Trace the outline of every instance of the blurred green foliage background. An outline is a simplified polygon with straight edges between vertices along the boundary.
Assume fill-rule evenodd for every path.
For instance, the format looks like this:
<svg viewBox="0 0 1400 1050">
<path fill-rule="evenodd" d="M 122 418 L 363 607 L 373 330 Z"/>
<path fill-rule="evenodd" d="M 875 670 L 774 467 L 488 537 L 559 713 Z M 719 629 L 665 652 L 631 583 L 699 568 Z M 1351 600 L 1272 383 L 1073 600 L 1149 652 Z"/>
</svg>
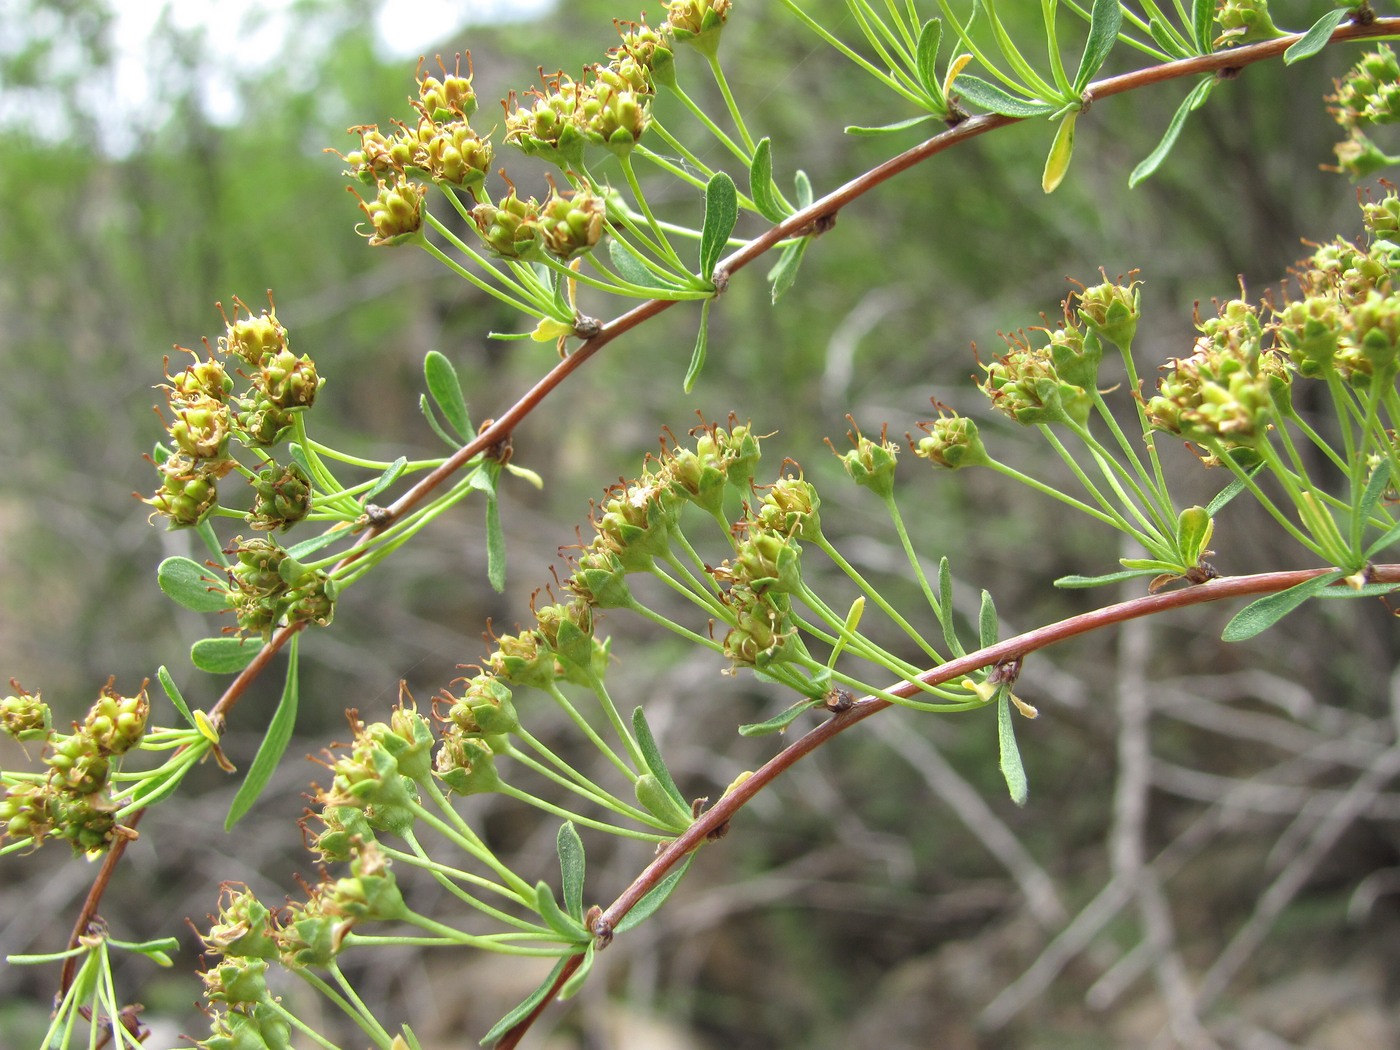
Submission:
<svg viewBox="0 0 1400 1050">
<path fill-rule="evenodd" d="M 212 627 L 159 595 L 153 568 L 171 553 L 201 557 L 187 534 L 152 527 L 132 492 L 149 493 L 162 356 L 222 331 L 214 300 L 262 303 L 269 287 L 298 352 L 311 353 L 327 382 L 313 420 L 321 441 L 380 458 L 437 454 L 416 406 L 424 352 L 441 349 L 462 374 L 477 422 L 503 409 L 554 362 L 551 345 L 488 340 L 520 322 L 420 253 L 366 247 L 333 148 L 350 149 L 346 126 L 406 116 L 414 61 L 386 56 L 375 38 L 373 0 L 300 0 L 281 39 L 212 36 L 165 18 L 140 48 L 155 91 L 135 121 L 113 110 L 113 5 L 102 0 L 19 0 L 0 14 L 4 131 L 0 260 L 0 669 L 75 718 L 110 674 L 130 689 L 165 662 L 193 704 L 209 706 L 221 684 L 192 670 L 184 653 Z M 1352 187 L 1323 170 L 1335 135 L 1322 100 L 1354 49 L 1286 69 L 1267 62 L 1219 89 L 1156 177 L 1129 193 L 1126 174 L 1155 144 L 1187 86 L 1180 82 L 1099 103 L 1083 121 L 1070 177 L 1047 199 L 1038 185 L 1052 126 L 1029 120 L 935 158 L 852 205 L 809 252 L 796 287 L 774 308 L 759 265 L 739 274 L 712 314 L 709 366 L 691 397 L 680 392 L 698 311 L 680 306 L 607 349 L 516 432 L 514 459 L 545 477 L 543 493 L 515 482 L 502 499 L 510 549 L 507 593 L 488 588 L 479 503 L 468 502 L 345 598 L 333 628 L 305 638 L 297 757 L 345 736 L 344 708 L 381 718 L 406 683 L 429 696 L 484 652 L 487 621 L 508 630 L 608 483 L 636 473 L 660 433 L 733 413 L 769 433 L 770 475 L 787 454 L 824 487 L 823 524 L 864 571 L 886 572 L 891 597 L 913 597 L 877 507 L 846 485 L 823 437 L 843 448 L 848 412 L 866 432 L 911 430 L 936 398 L 982 420 L 987 444 L 1039 461 L 1026 436 L 989 417 L 970 378 L 1006 332 L 1055 316 L 1066 281 L 1143 270 L 1142 371 L 1190 350 L 1193 301 L 1262 294 L 1313 239 L 1359 229 Z M 628 1045 L 614 1026 L 648 1012 L 696 1047 L 1144 1046 L 1167 1023 L 1169 992 L 1146 971 L 1111 997 L 1095 982 L 1143 938 L 1143 918 L 1129 907 L 1000 1029 L 979 1028 L 981 1012 L 1105 884 L 1111 865 L 1120 639 L 1102 636 L 1030 660 L 1020 689 L 1044 714 L 1021 734 L 1033 792 L 1026 810 L 1012 808 L 996 775 L 993 721 L 887 716 L 924 751 L 896 749 L 886 733 L 854 733 L 805 764 L 704 855 L 672 906 L 614 950 L 576 1008 L 551 1014 L 559 1045 Z M 1181 958 L 1197 977 L 1214 959 L 1359 761 L 1322 753 L 1388 725 L 1397 640 L 1382 609 L 1333 603 L 1244 647 L 1216 641 L 1229 610 L 1202 609 L 1150 627 L 1145 672 L 1168 694 L 1218 700 L 1229 727 L 1154 714 L 1154 765 L 1195 775 L 1156 778 L 1141 838 L 1152 856 L 1209 813 L 1225 814 L 1182 863 L 1162 872 Z M 1323 1023 L 1340 1015 L 1396 1041 L 1397 894 L 1380 893 L 1355 924 L 1357 886 L 1400 867 L 1400 796 L 1382 794 L 1319 861 L 1224 1000 L 1205 1013 L 1217 1045 L 1351 1046 Z M 930 560 L 948 554 L 969 602 L 987 587 L 1011 627 L 1024 629 L 1088 608 L 1105 594 L 1052 591 L 1056 575 L 1110 571 L 1120 553 L 1104 533 L 986 475 L 935 476 L 913 460 L 901 468 L 901 504 Z M 213 908 L 218 879 L 241 879 L 275 900 L 309 864 L 294 823 L 316 768 L 290 760 L 253 816 L 228 836 L 219 830 L 235 784 L 201 769 L 200 794 L 153 813 L 104 912 L 118 936 L 156 937 Z M 752 127 L 773 138 L 780 179 L 804 169 L 821 195 L 919 138 L 851 138 L 842 129 L 912 116 L 772 4 L 738 3 L 722 58 Z M 733 730 L 787 701 L 619 618 L 615 695 L 649 705 L 684 791 L 710 795 L 774 751 L 773 740 L 740 740 Z M 483 113 L 545 69 L 578 70 L 614 43 L 610 19 L 637 16 L 636 3 L 577 0 L 530 22 L 479 24 L 441 36 L 428 53 L 471 51 Z M 469 1046 L 530 984 L 493 960 L 376 959 L 370 993 L 440 1047 Z M 0 946 L 11 952 L 57 949 L 93 869 L 50 850 L 0 862 Z M 935 776 L 945 766 L 975 790 L 1053 888 L 1037 904 Z M 1305 565 L 1243 509 L 1221 523 L 1214 544 L 1223 573 Z M 151 1016 L 196 1033 L 191 949 L 170 978 L 130 971 Z M 0 970 L 0 1031 L 44 1017 L 52 972 Z M 487 820 L 530 871 L 549 860 L 553 834 L 482 802 Z M 270 679 L 237 710 L 227 750 L 246 765 L 279 687 Z M 646 860 L 621 848 L 589 871 L 607 901 Z M 1222 803 L 1224 781 L 1297 787 L 1288 804 Z M 1182 452 L 1172 464 L 1204 501 L 1219 484 Z M 522 193 L 544 193 L 539 172 L 505 158 Z M 1315 4 L 1278 4 L 1275 21 L 1302 27 Z M 856 38 L 836 0 L 808 5 Z M 695 211 L 694 193 L 677 187 L 653 201 Z M 1283 1042 L 1246 1043 L 1256 1028 Z"/>
</svg>

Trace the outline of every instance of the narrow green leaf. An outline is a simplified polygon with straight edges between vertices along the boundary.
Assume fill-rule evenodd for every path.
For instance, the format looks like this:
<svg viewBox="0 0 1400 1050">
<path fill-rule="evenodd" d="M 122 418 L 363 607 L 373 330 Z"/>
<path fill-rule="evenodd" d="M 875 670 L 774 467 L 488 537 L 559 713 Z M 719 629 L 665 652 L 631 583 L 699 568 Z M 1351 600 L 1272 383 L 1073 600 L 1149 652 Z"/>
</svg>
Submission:
<svg viewBox="0 0 1400 1050">
<path fill-rule="evenodd" d="M 1174 562 L 1157 559 L 1137 559 L 1125 558 L 1119 560 L 1125 569 L 1138 573 L 1145 572 L 1162 573 L 1180 572 L 1183 567 Z"/>
<path fill-rule="evenodd" d="M 585 914 L 582 905 L 585 874 L 585 855 L 583 842 L 572 821 L 566 821 L 560 828 L 557 838 L 557 850 L 560 862 L 564 903 L 569 914 L 581 923 Z"/>
<path fill-rule="evenodd" d="M 798 208 L 803 209 L 810 207 L 813 202 L 813 192 L 810 180 L 805 171 L 800 169 L 795 172 L 794 181 L 795 192 L 798 202 Z"/>
<path fill-rule="evenodd" d="M 651 270 L 631 251 L 615 238 L 609 238 L 608 243 L 609 258 L 613 268 L 624 281 L 641 287 L 665 291 L 674 290 L 682 286 L 677 283 L 665 280 Z"/>
<path fill-rule="evenodd" d="M 289 557 L 302 559 L 315 552 L 338 541 L 347 538 L 347 531 L 340 529 L 329 529 L 318 535 L 307 539 L 286 549 Z"/>
<path fill-rule="evenodd" d="M 678 833 L 688 828 L 693 821 L 690 809 L 680 806 L 654 774 L 647 773 L 640 776 L 634 784 L 634 793 L 639 803 L 668 829 Z"/>
<path fill-rule="evenodd" d="M 262 640 L 257 638 L 214 637 L 199 640 L 192 645 L 190 655 L 192 663 L 201 670 L 214 674 L 234 674 L 240 672 L 256 657 L 263 647 Z"/>
<path fill-rule="evenodd" d="M 1270 627 L 1309 598 L 1326 589 L 1343 575 L 1340 571 L 1332 571 L 1280 592 L 1269 595 L 1252 602 L 1233 617 L 1222 632 L 1222 640 L 1229 642 L 1242 641 L 1253 637 Z"/>
<path fill-rule="evenodd" d="M 953 593 L 950 563 L 945 555 L 940 560 L 939 570 L 940 606 L 940 618 L 945 641 L 951 653 L 959 657 L 967 654 L 957 636 L 953 616 Z"/>
<path fill-rule="evenodd" d="M 1198 49 L 1198 54 L 1205 55 L 1211 53 L 1215 11 L 1217 7 L 1217 0 L 1194 0 L 1192 21 L 1194 41 Z"/>
<path fill-rule="evenodd" d="M 878 126 L 870 126 L 848 125 L 843 129 L 846 134 L 859 137 L 873 137 L 901 132 L 909 128 L 937 119 L 938 114 L 925 114 L 886 125 Z"/>
<path fill-rule="evenodd" d="M 774 304 L 793 285 L 810 240 L 807 236 L 788 243 L 782 251 L 777 262 L 766 276 L 771 286 L 771 300 Z"/>
<path fill-rule="evenodd" d="M 362 503 L 367 502 L 393 484 L 404 472 L 408 462 L 406 458 L 400 455 L 360 497 Z"/>
<path fill-rule="evenodd" d="M 738 731 L 740 735 L 748 737 L 766 735 L 783 730 L 803 713 L 819 705 L 824 701 L 813 699 L 804 699 L 786 709 L 779 714 L 763 722 L 744 724 L 739 727 Z"/>
<path fill-rule="evenodd" d="M 670 873 L 651 890 L 640 899 L 637 903 L 614 927 L 614 934 L 623 933 L 638 925 L 655 912 L 665 901 L 679 883 L 693 861 L 695 854 L 691 853 Z"/>
<path fill-rule="evenodd" d="M 231 829 L 251 808 L 263 791 L 280 763 L 290 741 L 295 725 L 299 696 L 298 677 L 298 648 L 300 635 L 293 635 L 288 647 L 288 664 L 284 688 L 278 705 L 256 754 L 232 803 L 225 821 L 225 831 Z"/>
<path fill-rule="evenodd" d="M 1286 50 L 1283 57 L 1285 65 L 1290 65 L 1316 54 L 1322 50 L 1330 40 L 1332 33 L 1353 13 L 1350 7 L 1342 7 L 1331 11 L 1324 15 L 1297 41 Z"/>
<path fill-rule="evenodd" d="M 1244 479 L 1236 478 L 1221 490 L 1209 503 L 1206 508 L 1212 518 L 1216 517 L 1224 507 L 1246 489 L 1246 485 Z"/>
<path fill-rule="evenodd" d="M 488 581 L 497 593 L 502 593 L 505 587 L 506 571 L 506 556 L 505 539 L 500 517 L 496 482 L 501 468 L 499 462 L 493 462 L 488 471 L 491 483 L 487 490 L 485 522 L 487 535 Z"/>
<path fill-rule="evenodd" d="M 1122 20 L 1122 9 L 1119 0 L 1094 0 L 1091 12 L 1089 34 L 1074 83 L 1075 92 L 1081 94 L 1101 68 L 1117 42 Z"/>
<path fill-rule="evenodd" d="M 996 643 L 999 635 L 999 619 L 997 615 L 992 597 L 988 591 L 982 590 L 979 616 L 979 648 L 986 648 Z"/>
<path fill-rule="evenodd" d="M 955 79 L 954 86 L 962 99 L 991 112 L 1011 117 L 1025 118 L 1053 113 L 1058 106 L 1048 103 L 1017 98 L 1001 88 L 974 75 L 963 73 Z"/>
<path fill-rule="evenodd" d="M 701 233 L 699 277 L 709 280 L 723 254 L 737 221 L 738 213 L 737 190 L 732 178 L 726 173 L 720 170 L 709 180 L 705 192 L 705 209 Z"/>
<path fill-rule="evenodd" d="M 1149 32 L 1155 42 L 1173 58 L 1180 59 L 1194 57 L 1194 52 L 1184 47 L 1177 36 L 1166 23 L 1154 18 L 1149 23 Z"/>
<path fill-rule="evenodd" d="M 1075 136 L 1075 127 L 1079 111 L 1073 109 L 1062 118 L 1047 158 L 1042 178 L 1042 190 L 1048 194 L 1053 192 L 1063 180 L 1072 158 Z"/>
<path fill-rule="evenodd" d="M 541 918 L 549 927 L 572 943 L 582 944 L 590 939 L 584 926 L 561 909 L 554 896 L 553 892 L 546 882 L 540 880 L 536 887 L 536 907 Z"/>
<path fill-rule="evenodd" d="M 419 405 L 420 411 L 433 431 L 446 445 L 455 450 L 461 447 L 461 443 L 451 435 L 447 431 L 438 420 L 436 414 L 430 406 L 428 394 L 419 394 Z M 518 336 L 504 336 L 500 338 L 527 338 L 529 333 Z"/>
<path fill-rule="evenodd" d="M 1391 593 L 1400 588 L 1400 584 L 1392 583 L 1370 583 L 1354 588 L 1350 586 L 1342 587 L 1333 587 L 1325 589 L 1315 596 L 1319 600 L 1327 600 L 1374 597 Z"/>
<path fill-rule="evenodd" d="M 1149 570 L 1128 570 L 1097 576 L 1088 577 L 1080 575 L 1068 575 L 1057 579 L 1052 583 L 1056 587 L 1067 589 L 1081 589 L 1107 585 L 1138 577 L 1158 574 L 1158 569 Z"/>
<path fill-rule="evenodd" d="M 496 1023 L 478 1043 L 482 1046 L 491 1046 L 532 1012 L 546 997 L 569 960 L 565 957 L 559 960 L 541 984 L 534 991 Z"/>
<path fill-rule="evenodd" d="M 301 444 L 292 441 L 287 448 L 294 463 L 305 473 L 308 478 L 317 478 L 317 473 L 313 470 L 310 460 Z"/>
<path fill-rule="evenodd" d="M 639 706 L 634 709 L 632 720 L 634 735 L 648 770 L 654 775 L 674 801 L 685 811 L 689 812 L 689 804 L 675 783 L 666 765 L 647 722 L 643 708 Z"/>
<path fill-rule="evenodd" d="M 1368 560 L 1395 542 L 1400 539 L 1400 523 L 1388 530 L 1365 550 L 1365 556 Z"/>
<path fill-rule="evenodd" d="M 1353 550 L 1359 548 L 1366 523 L 1389 485 L 1391 474 L 1391 460 L 1383 459 L 1371 473 L 1352 519 L 1351 526 L 1351 546 Z"/>
<path fill-rule="evenodd" d="M 162 665 L 157 670 L 157 679 L 166 695 L 182 717 L 192 726 L 196 726 L 195 720 L 187 703 L 176 686 L 166 666 Z"/>
<path fill-rule="evenodd" d="M 1000 769 L 1008 788 L 1011 799 L 1017 806 L 1024 806 L 1028 796 L 1028 783 L 1015 737 L 1010 704 L 1007 694 L 1007 688 L 1002 688 L 998 697 L 998 733 Z"/>
<path fill-rule="evenodd" d="M 591 941 L 584 953 L 583 960 L 577 969 L 565 982 L 561 988 L 557 998 L 561 1001 L 567 1001 L 580 989 L 585 982 L 592 968 L 595 956 L 595 944 Z"/>
<path fill-rule="evenodd" d="M 916 72 L 921 85 L 935 102 L 943 102 L 941 83 L 937 73 L 936 62 L 941 39 L 941 19 L 933 18 L 923 24 L 916 44 Z"/>
<path fill-rule="evenodd" d="M 1128 184 L 1131 189 L 1153 174 L 1171 152 L 1189 114 L 1200 107 L 1206 101 L 1217 82 L 1213 75 L 1202 79 L 1185 98 L 1175 113 L 1159 143 L 1130 175 Z"/>
<path fill-rule="evenodd" d="M 211 576 L 207 568 L 186 557 L 169 557 L 158 565 L 158 585 L 165 594 L 178 604 L 195 612 L 216 612 L 228 609 L 231 605 L 226 581 L 220 581 Z"/>
<path fill-rule="evenodd" d="M 770 139 L 765 137 L 757 144 L 750 168 L 750 195 L 759 211 L 769 221 L 777 223 L 793 213 L 792 207 L 782 196 L 773 178 L 772 148 Z"/>
<path fill-rule="evenodd" d="M 687 370 L 683 385 L 684 393 L 691 393 L 705 362 L 707 349 L 708 315 L 713 299 L 705 299 L 702 304 L 699 332 Z"/>
<path fill-rule="evenodd" d="M 475 437 L 458 374 L 448 358 L 438 351 L 432 350 L 425 356 L 424 371 L 428 392 L 447 423 L 466 444 Z"/>
<path fill-rule="evenodd" d="M 107 943 L 113 947 L 145 956 L 158 965 L 167 968 L 173 965 L 173 959 L 169 953 L 179 951 L 179 940 L 173 936 L 142 942 L 123 941 L 112 937 L 106 937 Z"/>
</svg>

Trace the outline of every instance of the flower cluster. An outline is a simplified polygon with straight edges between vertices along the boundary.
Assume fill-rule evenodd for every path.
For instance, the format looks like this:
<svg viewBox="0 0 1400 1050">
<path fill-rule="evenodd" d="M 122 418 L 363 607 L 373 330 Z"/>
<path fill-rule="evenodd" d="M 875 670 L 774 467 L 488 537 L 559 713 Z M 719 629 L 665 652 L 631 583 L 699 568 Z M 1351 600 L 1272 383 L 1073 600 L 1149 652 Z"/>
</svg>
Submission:
<svg viewBox="0 0 1400 1050">
<path fill-rule="evenodd" d="M 167 520 L 170 528 L 193 526 L 204 522 L 219 506 L 218 481 L 240 468 L 231 450 L 234 443 L 252 451 L 260 461 L 261 471 L 250 479 L 257 494 L 255 508 L 246 518 L 253 528 L 269 530 L 286 527 L 308 514 L 311 496 L 310 481 L 297 466 L 278 467 L 266 450 L 286 441 L 293 432 L 296 415 L 312 407 L 323 381 L 310 357 L 291 352 L 287 333 L 272 307 L 256 315 L 237 297 L 232 319 L 225 315 L 226 333 L 204 360 L 188 349 L 195 362 L 162 383 L 171 420 L 167 426 L 169 444 L 158 448 L 154 459 L 161 478 L 160 488 L 144 501 Z M 220 357 L 237 361 L 239 374 L 248 377 L 248 387 L 235 396 L 233 380 Z"/>
<path fill-rule="evenodd" d="M 1102 349 L 1096 336 L 1084 334 L 1079 328 L 1068 325 L 1048 331 L 1049 340 L 1042 345 L 1033 345 L 1027 332 L 1004 337 L 1010 351 L 983 367 L 986 374 L 980 385 L 996 409 L 1023 425 L 1064 423 L 1070 421 L 1080 425 L 1086 422 L 1092 409 L 1092 392 Z"/>
<path fill-rule="evenodd" d="M 1336 93 L 1327 100 L 1333 103 L 1329 111 L 1349 136 L 1335 147 L 1340 169 L 1354 178 L 1364 178 L 1397 162 L 1397 158 L 1385 154 L 1365 133 L 1366 128 L 1400 121 L 1400 64 L 1391 48 L 1381 43 L 1375 51 L 1365 53 L 1342 79 L 1335 81 Z"/>
<path fill-rule="evenodd" d="M 327 627 L 332 622 L 337 592 L 336 582 L 323 571 L 307 568 L 288 556 L 287 551 L 269 539 L 236 537 L 224 553 L 234 558 L 227 571 L 229 604 L 235 615 L 237 630 L 269 636 L 274 629 L 284 624 L 308 622 Z"/>
<path fill-rule="evenodd" d="M 12 680 L 15 693 L 0 700 L 0 729 L 20 742 L 42 741 L 47 774 L 22 774 L 7 778 L 9 786 L 0 803 L 0 839 L 28 840 L 35 848 L 51 837 L 69 842 L 76 854 L 105 850 L 121 833 L 110 789 L 113 768 L 123 755 L 139 745 L 145 732 L 150 707 L 145 685 L 132 697 L 118 695 L 109 679 L 81 723 L 73 723 L 71 735 L 53 730 L 49 709 L 38 694 L 30 694 Z"/>
</svg>

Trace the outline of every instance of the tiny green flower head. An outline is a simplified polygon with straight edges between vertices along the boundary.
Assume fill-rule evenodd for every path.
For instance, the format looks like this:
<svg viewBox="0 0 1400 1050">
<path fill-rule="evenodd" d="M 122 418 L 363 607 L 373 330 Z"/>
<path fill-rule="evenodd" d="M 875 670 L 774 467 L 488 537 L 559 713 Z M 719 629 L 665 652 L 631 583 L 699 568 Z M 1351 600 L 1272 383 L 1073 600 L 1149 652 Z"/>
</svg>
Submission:
<svg viewBox="0 0 1400 1050">
<path fill-rule="evenodd" d="M 1056 369 L 1051 346 L 1033 347 L 1022 337 L 1005 337 L 1011 352 L 983 366 L 986 376 L 979 385 L 994 407 L 1022 425 L 1053 424 L 1071 420 L 1083 425 L 1092 409 L 1092 398 L 1085 387 L 1065 380 Z"/>
<path fill-rule="evenodd" d="M 708 56 L 716 55 L 720 35 L 726 23 L 732 4 L 731 0 L 665 0 L 668 15 L 667 24 L 677 42 L 688 44 Z"/>
<path fill-rule="evenodd" d="M 545 249 L 552 255 L 564 261 L 589 252 L 599 244 L 605 231 L 605 206 L 602 198 L 585 189 L 569 193 L 560 193 L 556 187 L 540 208 L 539 221 L 543 236 Z"/>
<path fill-rule="evenodd" d="M 759 526 L 785 536 L 793 536 L 810 541 L 818 538 L 821 533 L 819 510 L 821 501 L 814 486 L 799 476 L 786 475 L 770 486 L 764 494 L 757 519 Z"/>
<path fill-rule="evenodd" d="M 264 531 L 284 530 L 306 517 L 310 510 L 312 494 L 310 481 L 300 467 L 293 463 L 279 466 L 276 462 L 269 462 L 250 482 L 255 492 L 254 505 L 245 518 L 251 528 Z"/>
<path fill-rule="evenodd" d="M 0 730 L 13 739 L 23 742 L 46 739 L 50 733 L 52 725 L 50 708 L 42 701 L 40 693 L 29 693 L 16 681 L 11 678 L 10 685 L 16 692 L 0 700 Z"/>
<path fill-rule="evenodd" d="M 218 352 L 239 358 L 252 368 L 260 368 L 265 357 L 286 350 L 288 343 L 288 332 L 277 318 L 274 304 L 269 293 L 269 308 L 256 315 L 238 296 L 233 297 L 234 309 L 232 320 L 225 312 L 222 303 L 215 304 L 226 323 L 226 334 L 218 340 Z"/>
<path fill-rule="evenodd" d="M 862 434 L 852 418 L 848 416 L 853 428 L 847 435 L 855 447 L 847 453 L 838 455 L 846 472 L 857 484 L 869 489 L 886 500 L 892 496 L 898 452 L 898 445 L 888 440 L 887 426 L 882 427 L 880 441 L 873 441 Z"/>
<path fill-rule="evenodd" d="M 98 698 L 86 715 L 82 731 L 96 746 L 100 754 L 121 755 L 136 747 L 144 734 L 150 709 L 145 681 L 135 696 L 124 697 L 113 690 L 114 675 L 102 689 Z"/>
<path fill-rule="evenodd" d="M 1080 319 L 1102 340 L 1112 344 L 1124 353 L 1129 353 L 1141 313 L 1140 300 L 1140 281 L 1134 280 L 1136 271 L 1128 275 L 1129 280 L 1126 285 L 1105 280 L 1102 284 L 1088 288 L 1070 297 Z"/>
<path fill-rule="evenodd" d="M 1235 46 L 1239 44 L 1271 39 L 1286 35 L 1274 25 L 1269 14 L 1267 0 L 1221 0 L 1214 18 L 1223 32 L 1213 43 L 1216 48 Z"/>
<path fill-rule="evenodd" d="M 361 231 L 371 246 L 391 246 L 416 238 L 421 231 L 424 194 L 422 187 L 399 174 L 392 181 L 379 180 L 377 197 L 369 203 L 358 197 L 361 209 L 369 220 L 369 232 Z"/>
<path fill-rule="evenodd" d="M 967 417 L 946 411 L 935 403 L 940 410 L 938 419 L 917 423 L 926 434 L 915 443 L 913 436 L 908 437 L 913 453 L 935 466 L 951 470 L 969 466 L 985 466 L 992 462 L 981 441 L 976 423 Z"/>
<path fill-rule="evenodd" d="M 220 902 L 217 916 L 213 917 L 209 932 L 200 936 L 206 953 L 220 956 L 267 960 L 276 957 L 277 948 L 272 938 L 273 916 L 244 883 L 224 883 L 220 889 Z"/>
<path fill-rule="evenodd" d="M 533 197 L 521 200 L 511 184 L 508 194 L 497 202 L 483 201 L 473 208 L 471 215 L 480 237 L 494 255 L 509 259 L 526 259 L 536 256 L 541 249 L 543 238 L 539 204 Z"/>
<path fill-rule="evenodd" d="M 576 119 L 582 92 L 578 84 L 562 72 L 544 81 L 543 90 L 533 89 L 526 93 L 534 102 L 517 104 L 513 91 L 503 103 L 505 110 L 505 141 L 527 155 L 540 157 L 563 170 L 575 169 L 581 166 L 586 138 Z"/>
<path fill-rule="evenodd" d="M 459 187 L 472 187 L 480 184 L 490 169 L 494 154 L 490 141 L 482 138 L 463 121 L 433 126 L 433 132 L 424 144 L 420 159 L 422 168 L 432 181 Z"/>
<path fill-rule="evenodd" d="M 161 468 L 162 485 L 152 497 L 142 498 L 143 502 L 153 507 L 152 519 L 158 515 L 167 518 L 169 529 L 197 526 L 209 517 L 219 505 L 216 479 L 213 475 L 200 470 L 198 464 L 187 456 L 171 456 Z"/>
<path fill-rule="evenodd" d="M 463 54 L 454 55 L 454 70 L 449 74 L 439 56 L 438 62 L 441 78 L 423 73 L 421 63 L 418 72 L 419 93 L 418 105 L 422 113 L 438 124 L 468 121 L 477 109 L 477 100 L 472 84 L 471 55 L 467 52 L 468 73 L 465 77 L 459 72 Z"/>
<path fill-rule="evenodd" d="M 481 737 L 500 736 L 515 732 L 520 728 L 520 721 L 513 703 L 511 690 L 496 676 L 483 673 L 462 681 L 466 685 L 460 698 L 454 698 L 447 717 L 466 736 Z"/>
</svg>

